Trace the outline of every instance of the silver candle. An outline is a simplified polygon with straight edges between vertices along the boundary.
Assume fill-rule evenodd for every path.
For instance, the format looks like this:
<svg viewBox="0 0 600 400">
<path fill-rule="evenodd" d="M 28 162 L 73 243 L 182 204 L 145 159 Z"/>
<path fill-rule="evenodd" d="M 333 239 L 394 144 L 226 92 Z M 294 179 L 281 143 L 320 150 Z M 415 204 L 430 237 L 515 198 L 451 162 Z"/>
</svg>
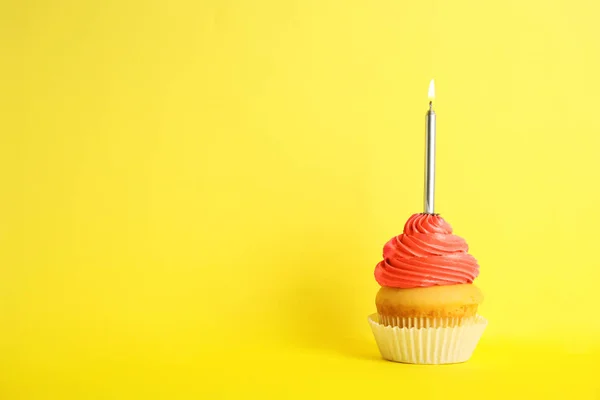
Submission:
<svg viewBox="0 0 600 400">
<path fill-rule="evenodd" d="M 429 87 L 429 91 L 428 96 L 430 100 L 429 103 L 429 109 L 426 114 L 426 141 L 425 164 L 425 182 L 424 205 L 424 212 L 428 214 L 434 214 L 435 182 L 435 163 L 436 141 L 436 115 L 433 109 L 433 101 L 435 94 L 434 80 L 431 80 Z"/>
</svg>

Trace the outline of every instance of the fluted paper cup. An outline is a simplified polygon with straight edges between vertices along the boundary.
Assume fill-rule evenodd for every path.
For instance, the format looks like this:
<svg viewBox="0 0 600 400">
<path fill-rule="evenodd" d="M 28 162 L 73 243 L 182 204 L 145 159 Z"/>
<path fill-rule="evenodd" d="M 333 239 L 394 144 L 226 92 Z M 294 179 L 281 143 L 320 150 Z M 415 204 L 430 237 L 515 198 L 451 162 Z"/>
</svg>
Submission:
<svg viewBox="0 0 600 400">
<path fill-rule="evenodd" d="M 381 354 L 384 359 L 397 362 L 417 364 L 444 364 L 466 362 L 471 356 L 487 325 L 487 320 L 479 315 L 449 326 L 445 321 L 432 321 L 429 327 L 413 328 L 403 328 L 380 324 L 378 314 L 371 314 L 368 319 Z"/>
<path fill-rule="evenodd" d="M 396 326 L 402 328 L 429 328 L 450 327 L 473 324 L 477 317 L 477 316 L 461 318 L 433 318 L 415 317 L 411 318 L 386 316 L 379 314 L 378 317 L 378 323 L 385 326 Z"/>
</svg>

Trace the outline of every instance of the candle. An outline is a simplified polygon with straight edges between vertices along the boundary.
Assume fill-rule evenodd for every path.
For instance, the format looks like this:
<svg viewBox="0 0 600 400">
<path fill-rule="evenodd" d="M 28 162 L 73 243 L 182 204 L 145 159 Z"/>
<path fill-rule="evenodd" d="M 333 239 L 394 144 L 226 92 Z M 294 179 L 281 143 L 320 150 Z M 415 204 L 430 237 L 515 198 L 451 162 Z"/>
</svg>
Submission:
<svg viewBox="0 0 600 400">
<path fill-rule="evenodd" d="M 429 98 L 429 108 L 426 114 L 426 141 L 425 164 L 425 182 L 424 205 L 424 212 L 428 214 L 434 214 L 435 170 L 435 159 L 436 137 L 436 115 L 433 109 L 433 101 L 435 94 L 434 80 L 432 79 L 429 86 L 428 96 Z"/>
</svg>

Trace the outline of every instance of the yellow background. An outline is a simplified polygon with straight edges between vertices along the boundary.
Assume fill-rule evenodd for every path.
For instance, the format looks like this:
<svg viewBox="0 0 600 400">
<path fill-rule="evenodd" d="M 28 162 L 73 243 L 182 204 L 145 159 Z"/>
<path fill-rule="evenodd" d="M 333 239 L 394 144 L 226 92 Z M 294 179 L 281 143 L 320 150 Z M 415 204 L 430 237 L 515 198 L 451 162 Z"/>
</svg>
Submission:
<svg viewBox="0 0 600 400">
<path fill-rule="evenodd" d="M 389 398 L 393 397 L 442 398 L 599 398 L 600 319 L 598 315 L 599 162 L 600 8 L 595 1 L 237 1 L 4 1 L 0 7 L 0 29 L 3 52 L 0 151 L 0 399 L 269 398 Z M 386 240 L 399 233 L 410 213 L 422 211 L 424 120 L 428 82 L 434 76 L 437 84 L 438 142 L 437 209 L 466 240 L 482 268 L 478 283 L 487 296 L 481 312 L 491 322 L 470 363 L 439 367 L 401 365 L 381 361 L 365 317 L 374 310 L 375 281 L 372 274 Z"/>
</svg>

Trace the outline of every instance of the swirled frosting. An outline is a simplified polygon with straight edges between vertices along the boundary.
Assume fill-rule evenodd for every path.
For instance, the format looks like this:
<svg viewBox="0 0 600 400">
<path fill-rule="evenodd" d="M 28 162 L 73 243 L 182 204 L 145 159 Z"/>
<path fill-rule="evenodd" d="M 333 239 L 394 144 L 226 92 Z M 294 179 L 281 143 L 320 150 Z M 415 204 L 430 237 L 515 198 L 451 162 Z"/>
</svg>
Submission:
<svg viewBox="0 0 600 400">
<path fill-rule="evenodd" d="M 452 228 L 440 215 L 428 214 L 414 214 L 406 222 L 403 233 L 389 240 L 383 248 L 383 260 L 376 265 L 375 272 L 375 279 L 382 286 L 400 288 L 410 288 L 472 283 L 479 273 L 479 266 L 475 258 L 467 253 L 469 247 L 463 238 L 452 234 Z"/>
</svg>

